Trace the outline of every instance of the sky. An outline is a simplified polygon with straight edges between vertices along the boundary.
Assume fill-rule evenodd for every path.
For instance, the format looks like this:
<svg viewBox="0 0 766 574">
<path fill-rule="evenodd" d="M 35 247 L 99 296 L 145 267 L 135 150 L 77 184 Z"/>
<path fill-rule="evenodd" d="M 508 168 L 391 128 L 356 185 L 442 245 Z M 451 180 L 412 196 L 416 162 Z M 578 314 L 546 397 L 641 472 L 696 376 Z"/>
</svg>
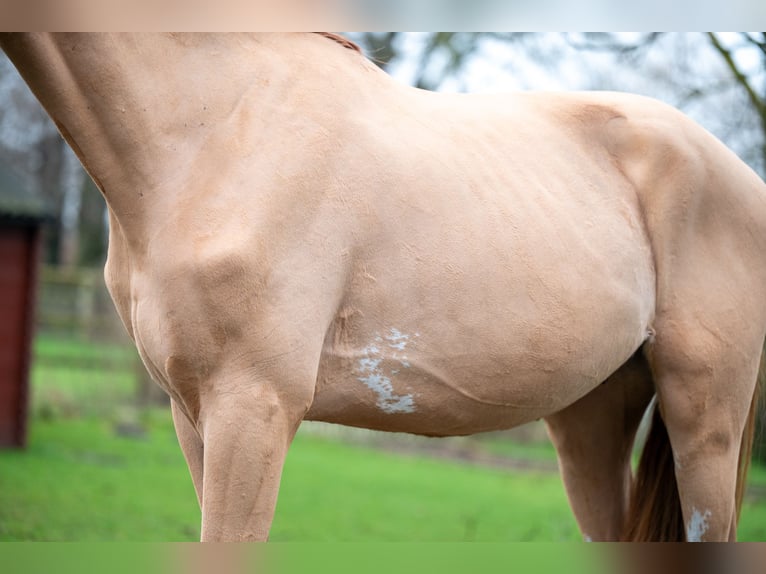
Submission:
<svg viewBox="0 0 766 574">
<path fill-rule="evenodd" d="M 533 62 L 515 46 L 501 41 L 490 41 L 484 43 L 479 52 L 470 59 L 461 78 L 449 80 L 439 89 L 443 91 L 482 92 L 501 92 L 530 89 L 543 90 L 582 89 L 586 88 L 586 73 L 573 50 L 569 52 L 562 66 L 565 71 L 547 69 Z M 412 83 L 417 70 L 418 64 L 414 57 L 400 62 L 390 70 L 392 75 L 405 83 Z M 430 33 L 408 33 L 404 45 L 404 52 L 415 54 L 420 52 L 424 40 Z M 543 42 L 554 48 L 562 48 L 563 42 L 559 34 L 545 33 Z"/>
<path fill-rule="evenodd" d="M 522 89 L 551 90 L 584 89 L 591 87 L 592 77 L 588 70 L 597 69 L 604 70 L 614 65 L 614 57 L 609 54 L 579 51 L 569 46 L 562 34 L 546 32 L 538 35 L 540 48 L 559 51 L 561 60 L 555 69 L 548 69 L 535 63 L 516 47 L 508 43 L 500 41 L 485 42 L 480 52 L 470 59 L 461 83 L 450 81 L 439 89 L 446 91 L 498 92 Z M 763 63 L 756 47 L 736 51 L 735 58 L 739 66 L 747 73 L 757 73 Z M 390 70 L 393 76 L 406 83 L 411 83 L 417 68 L 416 58 L 411 58 L 400 62 Z M 405 33 L 404 51 L 414 55 L 419 53 L 425 40 L 431 33 Z M 694 56 L 711 65 L 718 65 L 720 57 L 705 42 Z M 719 33 L 719 37 L 726 43 L 731 44 L 738 41 L 738 33 Z M 628 42 L 637 39 L 641 34 L 629 33 L 615 33 L 617 37 Z M 672 66 L 673 53 L 665 53 L 668 65 Z"/>
</svg>

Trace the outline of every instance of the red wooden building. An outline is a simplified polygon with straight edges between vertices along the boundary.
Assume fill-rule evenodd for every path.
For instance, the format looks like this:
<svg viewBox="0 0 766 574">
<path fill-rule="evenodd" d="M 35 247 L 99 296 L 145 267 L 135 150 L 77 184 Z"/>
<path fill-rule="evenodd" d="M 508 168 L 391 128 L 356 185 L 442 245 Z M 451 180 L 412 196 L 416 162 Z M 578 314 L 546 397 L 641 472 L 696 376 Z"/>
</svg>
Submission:
<svg viewBox="0 0 766 574">
<path fill-rule="evenodd" d="M 36 286 L 36 275 L 40 245 L 41 225 L 46 214 L 42 202 L 28 191 L 18 178 L 11 173 L 7 166 L 0 163 L 0 448 L 25 446 L 28 396 L 28 386 Z"/>
</svg>

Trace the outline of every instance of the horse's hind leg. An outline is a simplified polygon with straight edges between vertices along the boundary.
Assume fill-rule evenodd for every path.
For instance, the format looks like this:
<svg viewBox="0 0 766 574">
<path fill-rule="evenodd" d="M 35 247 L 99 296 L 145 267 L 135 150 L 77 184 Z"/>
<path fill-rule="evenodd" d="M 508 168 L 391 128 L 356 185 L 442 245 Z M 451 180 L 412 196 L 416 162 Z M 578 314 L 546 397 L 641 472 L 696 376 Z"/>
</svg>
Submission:
<svg viewBox="0 0 766 574">
<path fill-rule="evenodd" d="M 747 324 L 741 324 L 738 332 L 712 328 L 714 317 L 708 316 L 705 326 L 697 319 L 682 321 L 665 320 L 658 324 L 656 340 L 646 347 L 658 392 L 660 410 L 671 443 L 687 541 L 727 541 L 736 537 L 736 498 L 740 447 L 755 389 L 762 343 L 762 331 Z"/>
<path fill-rule="evenodd" d="M 561 472 L 572 508 L 584 538 L 597 541 L 619 540 L 628 504 L 631 482 L 631 453 L 635 435 L 643 415 L 654 393 L 651 375 L 644 357 L 638 353 L 601 385 L 569 407 L 547 418 L 548 429 L 558 453 Z"/>
</svg>

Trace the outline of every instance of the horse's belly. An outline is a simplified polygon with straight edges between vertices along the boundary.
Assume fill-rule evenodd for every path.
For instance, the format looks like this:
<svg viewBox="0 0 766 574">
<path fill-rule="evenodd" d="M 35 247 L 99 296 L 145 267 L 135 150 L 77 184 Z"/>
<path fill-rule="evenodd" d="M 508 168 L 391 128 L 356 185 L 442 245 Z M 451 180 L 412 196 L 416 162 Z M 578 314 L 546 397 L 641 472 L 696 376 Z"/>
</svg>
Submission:
<svg viewBox="0 0 766 574">
<path fill-rule="evenodd" d="M 337 357 L 324 362 L 320 377 L 324 382 L 319 386 L 307 419 L 386 431 L 405 432 L 434 436 L 462 435 L 485 431 L 510 428 L 540 418 L 550 410 L 545 405 L 514 404 L 488 400 L 467 393 L 458 382 L 432 373 L 425 367 L 391 358 L 379 360 L 361 356 L 354 360 Z"/>
<path fill-rule="evenodd" d="M 439 436 L 458 435 L 511 428 L 560 410 L 586 394 L 616 370 L 641 344 L 640 325 L 634 322 L 600 338 L 568 331 L 559 335 L 515 325 L 516 335 L 498 346 L 498 341 L 460 340 L 453 334 L 426 329 L 420 330 L 389 327 L 353 342 L 334 340 L 327 343 L 321 360 L 314 401 L 306 418 L 373 429 Z"/>
<path fill-rule="evenodd" d="M 551 411 L 551 405 L 541 400 L 539 405 L 523 397 L 516 403 L 493 400 L 480 396 L 475 396 L 457 381 L 428 371 L 427 367 L 395 359 L 371 360 L 366 356 L 361 356 L 355 360 L 336 358 L 324 362 L 321 376 L 326 384 L 320 385 L 306 419 L 387 431 L 404 432 L 434 436 L 448 436 L 511 428 L 539 418 Z M 488 381 L 490 386 L 503 386 L 508 380 Z M 543 386 L 550 386 L 545 381 L 538 381 Z"/>
<path fill-rule="evenodd" d="M 654 310 L 654 279 L 650 251 L 641 241 L 625 242 L 619 257 L 611 257 L 609 251 L 568 249 L 568 255 L 553 258 L 553 263 L 524 272 L 522 265 L 497 265 L 483 260 L 473 269 L 466 256 L 458 262 L 468 271 L 457 277 L 427 261 L 411 269 L 409 273 L 386 274 L 383 266 L 368 268 L 374 280 L 350 293 L 326 336 L 320 363 L 314 401 L 307 418 L 378 429 L 436 435 L 464 434 L 512 427 L 559 411 L 588 393 L 626 362 L 649 336 Z M 387 269 L 404 267 L 407 261 L 394 259 Z M 480 273 L 481 269 L 495 269 L 494 274 Z"/>
</svg>

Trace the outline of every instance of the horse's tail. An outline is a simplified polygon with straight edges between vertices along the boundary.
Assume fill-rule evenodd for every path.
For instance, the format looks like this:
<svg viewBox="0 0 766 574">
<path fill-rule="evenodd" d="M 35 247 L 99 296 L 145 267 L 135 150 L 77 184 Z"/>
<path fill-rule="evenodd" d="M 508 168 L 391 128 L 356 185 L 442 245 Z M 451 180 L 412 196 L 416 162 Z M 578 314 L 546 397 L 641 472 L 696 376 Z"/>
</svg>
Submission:
<svg viewBox="0 0 766 574">
<path fill-rule="evenodd" d="M 675 464 L 667 431 L 659 409 L 655 403 L 650 430 L 643 449 L 634 481 L 624 528 L 621 539 L 625 541 L 657 541 L 678 542 L 687 540 L 675 473 Z M 741 441 L 735 497 L 735 508 L 738 523 L 740 514 L 752 452 L 761 391 L 766 382 L 766 353 L 762 352 L 757 384 Z"/>
<path fill-rule="evenodd" d="M 685 541 L 684 524 L 676 480 L 673 456 L 667 431 L 658 407 L 655 402 L 651 426 L 643 449 L 634 481 L 625 525 L 622 537 L 623 541 Z"/>
</svg>

